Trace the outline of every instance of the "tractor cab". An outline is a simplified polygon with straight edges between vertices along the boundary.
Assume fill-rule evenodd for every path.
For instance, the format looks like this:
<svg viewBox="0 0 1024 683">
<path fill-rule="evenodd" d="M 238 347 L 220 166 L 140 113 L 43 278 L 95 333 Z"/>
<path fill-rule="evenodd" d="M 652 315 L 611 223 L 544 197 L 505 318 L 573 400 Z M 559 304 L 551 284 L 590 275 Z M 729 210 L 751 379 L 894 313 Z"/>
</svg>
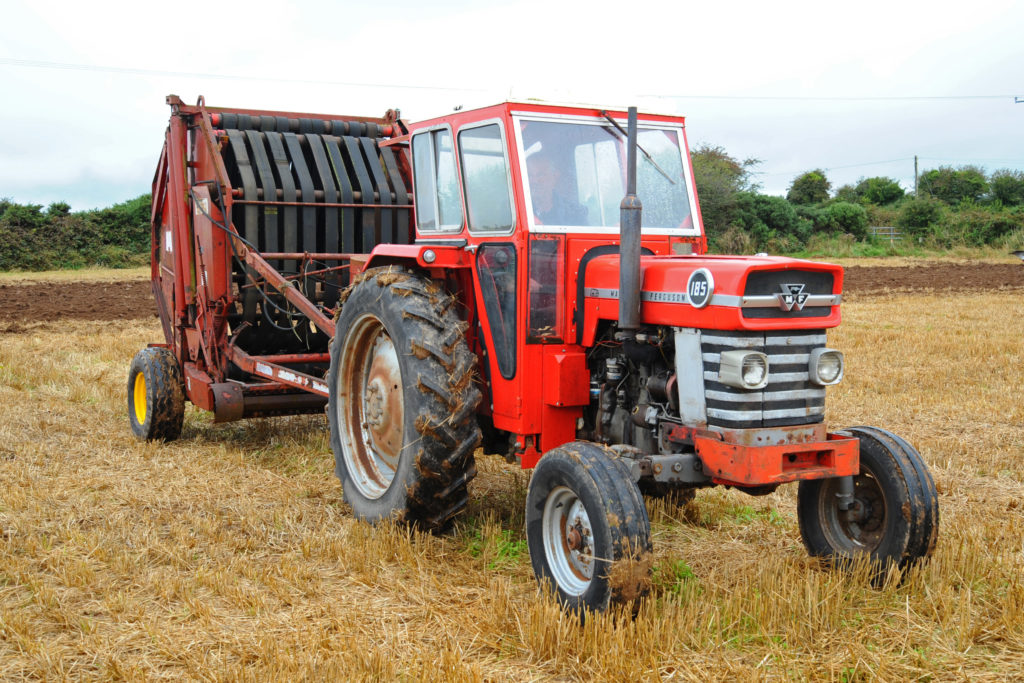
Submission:
<svg viewBox="0 0 1024 683">
<path fill-rule="evenodd" d="M 619 252 L 619 206 L 625 191 L 627 174 L 626 113 L 612 110 L 509 102 L 411 125 L 407 139 L 414 179 L 416 245 L 462 250 L 473 262 L 472 275 L 475 300 L 465 304 L 479 312 L 475 338 L 486 393 L 482 406 L 496 429 L 516 436 L 514 447 L 526 468 L 535 463 L 540 452 L 574 438 L 583 405 L 590 404 L 590 387 L 581 340 L 583 274 L 593 258 Z M 643 249 L 647 254 L 703 253 L 705 246 L 682 117 L 641 113 L 638 134 L 637 193 L 644 206 Z M 543 392 L 543 400 L 523 400 Z"/>
</svg>

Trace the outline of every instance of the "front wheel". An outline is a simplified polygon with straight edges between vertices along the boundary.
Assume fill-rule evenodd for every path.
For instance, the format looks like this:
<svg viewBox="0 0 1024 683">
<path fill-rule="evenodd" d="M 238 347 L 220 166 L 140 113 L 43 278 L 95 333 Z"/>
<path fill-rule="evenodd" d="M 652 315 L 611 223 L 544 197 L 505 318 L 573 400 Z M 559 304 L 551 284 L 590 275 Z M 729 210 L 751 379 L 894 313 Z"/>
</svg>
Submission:
<svg viewBox="0 0 1024 683">
<path fill-rule="evenodd" d="M 564 606 L 573 611 L 591 610 L 603 611 L 612 604 L 634 601 L 648 592 L 650 582 L 648 554 L 651 548 L 649 519 L 639 491 L 633 482 L 629 470 L 613 453 L 594 443 L 574 441 L 549 451 L 540 460 L 532 475 L 527 495 L 526 515 L 527 539 L 533 569 L 541 585 L 549 587 Z"/>
<path fill-rule="evenodd" d="M 842 562 L 865 556 L 878 565 L 906 567 L 929 555 L 934 547 L 937 535 L 939 517 L 937 493 L 931 476 L 919 453 L 903 439 L 885 430 L 871 427 L 855 427 L 845 430 L 860 439 L 860 474 L 854 477 L 854 499 L 849 510 L 839 510 L 837 495 L 839 488 L 837 479 L 801 481 L 798 492 L 798 518 L 803 541 L 810 554 Z"/>
</svg>

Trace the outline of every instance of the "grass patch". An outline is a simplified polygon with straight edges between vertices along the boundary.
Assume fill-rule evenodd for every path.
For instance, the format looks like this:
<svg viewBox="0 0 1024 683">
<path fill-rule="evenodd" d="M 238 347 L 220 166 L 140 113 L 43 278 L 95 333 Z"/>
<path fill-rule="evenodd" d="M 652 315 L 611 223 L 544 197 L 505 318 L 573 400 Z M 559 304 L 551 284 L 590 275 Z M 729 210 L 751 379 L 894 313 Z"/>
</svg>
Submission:
<svg viewBox="0 0 1024 683">
<path fill-rule="evenodd" d="M 637 615 L 610 612 L 579 623 L 537 592 L 525 546 L 523 516 L 527 476 L 500 458 L 479 454 L 468 513 L 448 536 L 421 534 L 392 523 L 372 527 L 354 520 L 342 499 L 322 417 L 294 417 L 215 425 L 200 412 L 188 412 L 184 438 L 171 444 L 142 444 L 130 437 L 125 414 L 125 377 L 132 354 L 161 335 L 157 321 L 35 323 L 17 333 L 0 333 L 0 641 L 0 677 L 47 679 L 163 678 L 405 680 L 911 680 L 944 679 L 1020 680 L 1024 673 L 1024 432 L 1015 368 L 1024 366 L 1024 317 L 1015 316 L 1020 290 L 943 295 L 899 294 L 857 297 L 844 304 L 844 325 L 829 333 L 829 344 L 846 353 L 846 380 L 829 391 L 827 421 L 832 428 L 871 423 L 898 432 L 918 447 L 936 479 L 942 509 L 938 548 L 929 562 L 876 589 L 867 572 L 833 572 L 807 556 L 798 534 L 794 485 L 757 499 L 722 488 L 699 491 L 694 502 L 679 507 L 652 500 L 654 590 Z"/>
</svg>

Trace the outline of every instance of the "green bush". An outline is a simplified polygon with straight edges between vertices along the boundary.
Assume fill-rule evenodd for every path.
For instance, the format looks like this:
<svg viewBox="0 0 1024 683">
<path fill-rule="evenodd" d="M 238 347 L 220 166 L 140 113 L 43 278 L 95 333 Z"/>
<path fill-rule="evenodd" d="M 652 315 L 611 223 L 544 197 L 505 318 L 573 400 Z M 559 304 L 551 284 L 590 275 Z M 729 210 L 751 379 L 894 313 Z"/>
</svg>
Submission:
<svg viewBox="0 0 1024 683">
<path fill-rule="evenodd" d="M 871 204 L 864 205 L 869 226 L 896 226 L 899 213 L 899 205 L 887 206 L 879 206 Z"/>
<path fill-rule="evenodd" d="M 782 197 L 762 195 L 746 192 L 738 194 L 736 213 L 736 224 L 743 228 L 752 239 L 758 249 L 766 249 L 772 244 L 800 245 L 813 233 L 813 222 L 800 216 L 792 204 Z M 772 249 L 777 252 L 782 249 Z"/>
<path fill-rule="evenodd" d="M 976 207 L 948 213 L 937 234 L 946 246 L 962 244 L 973 246 L 981 246 L 992 243 L 1005 236 L 1024 227 L 1024 214 L 1016 211 Z"/>
<path fill-rule="evenodd" d="M 979 168 L 972 166 L 963 166 L 956 169 L 948 166 L 944 166 L 937 169 L 930 170 L 921 175 L 918 185 L 919 192 L 941 200 L 949 204 L 958 204 L 964 201 L 978 201 L 990 190 L 984 172 Z"/>
<path fill-rule="evenodd" d="M 753 254 L 756 250 L 754 242 L 749 235 L 743 228 L 733 225 L 716 237 L 712 239 L 710 246 L 712 252 L 723 254 Z"/>
<path fill-rule="evenodd" d="M 880 205 L 891 204 L 904 197 L 905 192 L 896 180 L 886 177 L 873 177 L 860 180 L 854 191 L 857 197 L 862 199 L 871 204 Z"/>
<path fill-rule="evenodd" d="M 868 220 L 866 211 L 862 206 L 847 202 L 836 202 L 829 205 L 826 210 L 828 221 L 835 231 L 851 235 L 857 240 L 864 239 L 867 235 Z"/>
<path fill-rule="evenodd" d="M 943 206 L 939 201 L 929 198 L 907 200 L 901 207 L 896 222 L 901 229 L 912 236 L 921 237 L 931 234 L 943 215 Z"/>
<path fill-rule="evenodd" d="M 1024 204 L 1024 172 L 1010 169 L 1000 169 L 992 174 L 990 182 L 990 190 L 993 199 L 997 200 L 1006 206 L 1016 206 Z"/>
<path fill-rule="evenodd" d="M 66 202 L 54 202 L 44 212 L 41 205 L 22 205 L 6 200 L 0 200 L 0 270 L 42 270 L 64 268 L 76 268 L 92 265 L 119 267 L 148 262 L 150 235 L 150 195 L 143 196 L 100 210 L 73 212 Z"/>
</svg>

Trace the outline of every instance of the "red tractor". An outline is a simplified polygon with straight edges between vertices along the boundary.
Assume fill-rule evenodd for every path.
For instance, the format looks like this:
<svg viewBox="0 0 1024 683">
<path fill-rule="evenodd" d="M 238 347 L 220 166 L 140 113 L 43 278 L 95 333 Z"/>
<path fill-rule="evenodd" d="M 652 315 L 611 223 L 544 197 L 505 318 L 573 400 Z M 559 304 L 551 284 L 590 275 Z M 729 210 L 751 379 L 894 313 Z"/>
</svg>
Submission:
<svg viewBox="0 0 1024 683">
<path fill-rule="evenodd" d="M 185 398 L 220 420 L 325 411 L 344 497 L 360 520 L 402 519 L 426 529 L 442 529 L 465 507 L 478 446 L 534 468 L 527 495 L 526 534 L 535 573 L 568 607 L 602 609 L 621 597 L 608 578 L 614 564 L 650 550 L 650 527 L 642 496 L 687 495 L 697 488 L 724 484 L 756 496 L 797 480 L 799 527 L 809 553 L 842 562 L 863 555 L 881 565 L 907 566 L 931 552 L 938 531 L 938 495 L 918 451 L 900 437 L 873 426 L 828 433 L 823 421 L 826 389 L 843 378 L 843 355 L 826 344 L 826 330 L 839 324 L 843 274 L 839 266 L 777 257 L 708 256 L 682 117 L 514 101 L 409 125 L 393 111 L 374 119 L 190 106 L 170 95 L 172 116 L 153 186 L 152 280 L 166 341 L 138 353 L 128 376 L 128 413 L 133 432 L 144 439 L 175 439 L 181 432 Z"/>
</svg>

